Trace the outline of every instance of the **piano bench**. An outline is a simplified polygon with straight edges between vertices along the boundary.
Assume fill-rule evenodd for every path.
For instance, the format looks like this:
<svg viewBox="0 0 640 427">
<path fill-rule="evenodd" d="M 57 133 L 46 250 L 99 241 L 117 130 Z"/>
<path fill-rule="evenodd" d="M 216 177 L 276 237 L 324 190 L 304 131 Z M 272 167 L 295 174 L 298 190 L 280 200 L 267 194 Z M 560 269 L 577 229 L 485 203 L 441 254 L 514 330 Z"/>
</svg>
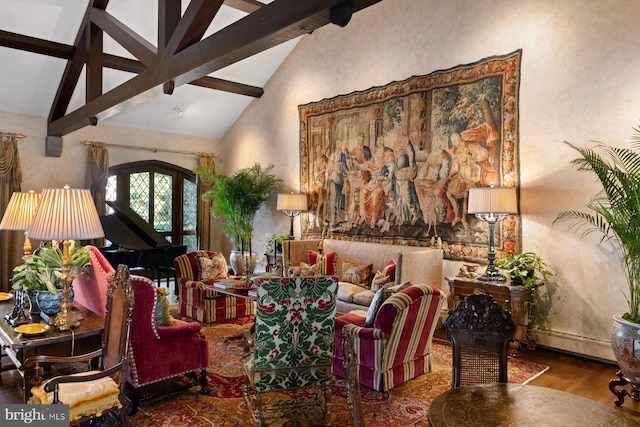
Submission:
<svg viewBox="0 0 640 427">
<path fill-rule="evenodd" d="M 177 297 L 178 293 L 178 284 L 176 278 L 176 271 L 174 267 L 166 266 L 158 266 L 157 269 L 158 276 L 157 278 L 158 282 L 158 286 L 161 286 L 162 281 L 164 278 L 166 285 L 167 289 L 170 289 L 170 284 L 172 280 L 174 284 L 174 293 Z"/>
</svg>

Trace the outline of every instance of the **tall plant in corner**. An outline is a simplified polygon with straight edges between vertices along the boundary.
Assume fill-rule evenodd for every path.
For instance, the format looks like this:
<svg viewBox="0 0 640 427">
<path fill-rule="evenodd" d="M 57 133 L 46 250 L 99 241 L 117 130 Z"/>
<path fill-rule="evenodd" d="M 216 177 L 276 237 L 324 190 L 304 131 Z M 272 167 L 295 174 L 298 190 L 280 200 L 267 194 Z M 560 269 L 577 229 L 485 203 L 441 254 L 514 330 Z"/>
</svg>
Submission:
<svg viewBox="0 0 640 427">
<path fill-rule="evenodd" d="M 555 218 L 554 223 L 568 220 L 572 220 L 570 227 L 581 231 L 583 236 L 596 231 L 602 236 L 599 243 L 610 242 L 619 254 L 621 262 L 627 281 L 629 292 L 627 297 L 628 309 L 621 318 L 640 325 L 640 130 L 633 128 L 636 133 L 632 138 L 631 148 L 615 148 L 599 142 L 592 148 L 577 146 L 565 141 L 567 145 L 576 150 L 581 156 L 571 162 L 579 170 L 595 174 L 603 189 L 585 205 L 589 212 L 571 210 L 562 212 Z"/>
<path fill-rule="evenodd" d="M 205 193 L 203 197 L 210 199 L 212 203 L 211 211 L 215 217 L 226 222 L 223 230 L 233 241 L 237 249 L 244 253 L 246 249 L 251 253 L 251 241 L 255 216 L 262 204 L 266 202 L 282 180 L 270 172 L 274 166 L 270 165 L 263 168 L 257 163 L 250 167 L 239 169 L 232 175 L 215 174 L 207 170 L 197 169 L 196 173 L 211 182 L 211 188 Z"/>
</svg>

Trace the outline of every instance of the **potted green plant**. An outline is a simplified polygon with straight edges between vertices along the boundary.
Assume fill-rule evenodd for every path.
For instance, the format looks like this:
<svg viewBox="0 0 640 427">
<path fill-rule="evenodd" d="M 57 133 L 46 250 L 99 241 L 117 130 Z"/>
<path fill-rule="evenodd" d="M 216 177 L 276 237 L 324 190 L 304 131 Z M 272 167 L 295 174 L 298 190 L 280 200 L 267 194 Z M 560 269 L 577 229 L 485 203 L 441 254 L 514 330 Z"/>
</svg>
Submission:
<svg viewBox="0 0 640 427">
<path fill-rule="evenodd" d="M 549 292 L 557 287 L 556 279 L 557 275 L 556 271 L 536 253 L 530 251 L 522 253 L 516 253 L 513 249 L 513 242 L 505 242 L 505 253 L 496 260 L 495 264 L 499 268 L 510 278 L 512 283 L 524 286 L 530 290 L 533 303 L 529 309 L 531 326 L 537 328 L 545 326 L 550 305 Z"/>
<path fill-rule="evenodd" d="M 595 232 L 601 235 L 599 243 L 609 242 L 618 254 L 626 278 L 628 289 L 626 312 L 614 314 L 611 340 L 613 349 L 623 375 L 630 380 L 640 378 L 640 370 L 636 368 L 635 360 L 640 356 L 640 350 L 633 347 L 640 325 L 640 140 L 640 130 L 633 128 L 636 133 L 632 138 L 631 148 L 622 148 L 612 147 L 602 143 L 596 143 L 594 147 L 580 147 L 565 141 L 567 145 L 578 152 L 580 156 L 570 162 L 580 171 L 589 172 L 596 176 L 602 188 L 586 205 L 587 211 L 571 210 L 560 212 L 553 223 L 571 221 L 570 228 L 581 232 L 583 236 Z"/>
<path fill-rule="evenodd" d="M 31 312 L 37 314 L 39 308 L 36 300 L 58 299 L 59 305 L 59 293 L 58 278 L 62 273 L 62 267 L 63 247 L 56 241 L 52 241 L 36 249 L 32 255 L 23 257 L 24 263 L 13 269 L 12 286 L 13 291 L 24 290 L 28 292 L 31 303 Z M 69 248 L 71 259 L 70 269 L 73 276 L 88 273 L 90 262 L 89 249 L 80 245 L 78 241 L 72 241 Z"/>
<path fill-rule="evenodd" d="M 290 239 L 290 234 L 285 234 L 273 233 L 267 241 L 266 252 L 269 253 L 273 253 L 282 252 L 282 248 L 283 242 Z"/>
<path fill-rule="evenodd" d="M 239 169 L 232 175 L 224 175 L 212 173 L 208 170 L 198 169 L 196 173 L 212 183 L 210 188 L 203 196 L 212 202 L 211 212 L 217 218 L 226 222 L 223 230 L 231 239 L 235 245 L 237 251 L 241 252 L 243 260 L 245 251 L 249 252 L 250 262 L 235 263 L 230 259 L 232 267 L 237 274 L 250 274 L 255 266 L 256 259 L 253 254 L 251 243 L 255 215 L 262 204 L 266 202 L 275 191 L 282 180 L 272 173 L 273 164 L 263 168 L 257 163 L 250 167 Z M 248 269 L 239 264 L 250 264 Z"/>
</svg>

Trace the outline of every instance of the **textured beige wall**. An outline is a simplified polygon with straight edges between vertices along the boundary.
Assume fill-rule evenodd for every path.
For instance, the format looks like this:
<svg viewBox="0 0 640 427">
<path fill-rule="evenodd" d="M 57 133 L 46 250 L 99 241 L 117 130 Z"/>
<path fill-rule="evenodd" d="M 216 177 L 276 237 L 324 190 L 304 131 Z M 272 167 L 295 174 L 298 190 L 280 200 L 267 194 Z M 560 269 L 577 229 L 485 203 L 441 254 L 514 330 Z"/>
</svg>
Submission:
<svg viewBox="0 0 640 427">
<path fill-rule="evenodd" d="M 384 0 L 378 4 L 356 14 L 346 28 L 328 26 L 305 36 L 266 86 L 264 97 L 253 102 L 223 139 L 227 152 L 223 166 L 228 171 L 259 161 L 276 164 L 276 171 L 285 181 L 284 190 L 299 190 L 298 105 L 304 104 L 435 71 L 523 49 L 520 97 L 521 202 L 524 250 L 535 250 L 560 271 L 560 287 L 555 295 L 550 333 L 539 334 L 539 343 L 603 358 L 612 358 L 609 342 L 611 315 L 625 310 L 625 281 L 618 262 L 610 247 L 596 247 L 596 237 L 581 238 L 561 225 L 551 226 L 557 212 L 566 209 L 580 209 L 597 190 L 592 178 L 576 172 L 569 162 L 575 155 L 561 141 L 567 140 L 580 144 L 596 139 L 617 145 L 627 145 L 640 116 L 640 99 L 637 95 L 640 77 L 637 72 L 640 59 L 635 53 L 640 42 L 637 20 L 640 15 L 640 2 L 633 0 L 621 1 L 492 0 Z M 288 230 L 287 218 L 270 215 L 275 207 L 273 201 L 256 225 L 257 237 L 274 230 L 281 232 Z M 457 263 L 446 262 L 444 275 L 456 275 Z"/>
<path fill-rule="evenodd" d="M 47 187 L 60 187 L 66 185 L 80 188 L 85 187 L 85 178 L 87 158 L 87 147 L 80 143 L 86 140 L 123 145 L 185 150 L 199 152 L 214 152 L 222 156 L 222 144 L 219 139 L 197 137 L 100 125 L 84 128 L 63 137 L 63 148 L 61 157 L 45 157 L 46 118 L 40 117 L 0 112 L 0 131 L 6 132 L 21 133 L 28 137 L 19 141 L 19 153 L 23 172 L 22 191 L 34 190 L 38 192 Z M 190 170 L 197 168 L 197 156 L 110 147 L 109 150 L 111 166 L 129 162 L 153 159 L 177 165 Z M 221 245 L 221 237 L 213 220 L 213 247 Z M 222 157 L 217 162 L 221 162 Z"/>
</svg>

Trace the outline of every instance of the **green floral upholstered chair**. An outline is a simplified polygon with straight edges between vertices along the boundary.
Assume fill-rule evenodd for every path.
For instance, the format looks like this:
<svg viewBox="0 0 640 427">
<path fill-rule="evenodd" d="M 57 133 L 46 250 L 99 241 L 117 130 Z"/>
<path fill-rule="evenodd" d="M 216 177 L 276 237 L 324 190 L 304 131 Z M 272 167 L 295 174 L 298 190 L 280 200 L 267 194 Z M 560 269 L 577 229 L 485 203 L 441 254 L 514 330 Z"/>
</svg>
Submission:
<svg viewBox="0 0 640 427">
<path fill-rule="evenodd" d="M 317 406 L 321 411 L 326 425 L 330 425 L 328 409 L 332 379 L 331 369 L 333 352 L 338 278 L 331 276 L 275 278 L 262 279 L 257 282 L 257 294 L 255 328 L 255 333 L 245 333 L 245 348 L 243 362 L 245 376 L 244 395 L 255 424 L 264 425 L 265 419 L 273 415 L 273 410 L 286 411 L 288 407 Z M 263 394 L 290 390 L 314 390 L 306 400 L 297 394 L 295 398 L 289 396 L 289 400 L 274 400 L 267 406 L 262 398 Z"/>
</svg>

